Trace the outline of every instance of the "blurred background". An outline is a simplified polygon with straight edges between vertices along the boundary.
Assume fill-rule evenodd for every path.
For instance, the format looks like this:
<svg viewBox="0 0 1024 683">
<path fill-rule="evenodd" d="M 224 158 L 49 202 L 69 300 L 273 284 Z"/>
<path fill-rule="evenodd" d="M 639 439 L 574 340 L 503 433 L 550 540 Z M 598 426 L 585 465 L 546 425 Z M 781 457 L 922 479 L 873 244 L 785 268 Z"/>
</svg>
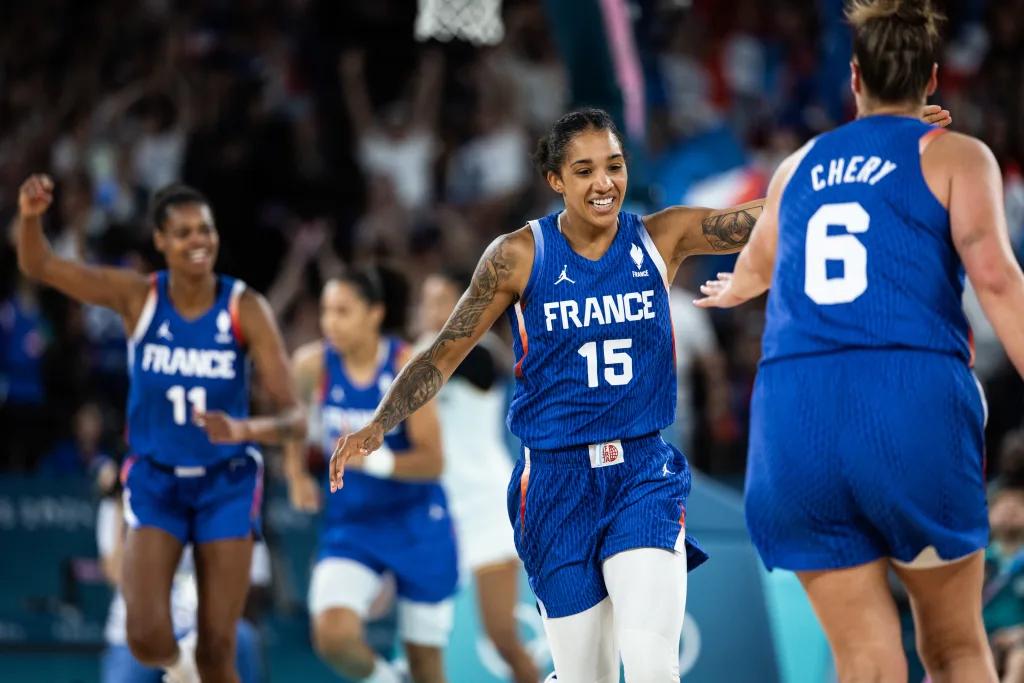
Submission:
<svg viewBox="0 0 1024 683">
<path fill-rule="evenodd" d="M 848 73 L 850 42 L 840 0 L 218 0 L 102 0 L 90 3 L 37 0 L 0 3 L 0 224 L 8 226 L 16 211 L 18 185 L 30 172 L 49 172 L 58 186 L 46 228 L 57 252 L 85 260 L 148 270 L 160 268 L 145 210 L 153 191 L 177 179 L 196 186 L 210 198 L 222 240 L 218 270 L 242 278 L 269 297 L 291 349 L 318 336 L 318 293 L 324 277 L 342 264 L 381 263 L 404 271 L 415 299 L 423 278 L 443 265 L 473 266 L 488 241 L 556 208 L 558 200 L 528 162 L 534 142 L 565 110 L 584 105 L 602 106 L 615 116 L 629 143 L 629 210 L 645 213 L 678 203 L 722 207 L 760 197 L 776 164 L 805 141 L 852 118 Z M 111 311 L 75 304 L 20 277 L 9 238 L 0 249 L 0 681 L 97 681 L 109 596 L 96 545 L 97 475 L 124 456 L 125 340 L 120 319 Z M 764 301 L 709 314 L 688 304 L 699 282 L 731 265 L 730 257 L 700 257 L 684 264 L 675 285 L 674 311 L 680 379 L 679 418 L 669 433 L 699 472 L 687 523 L 711 549 L 714 561 L 691 577 L 689 615 L 681 654 L 685 681 L 831 681 L 827 647 L 792 575 L 762 572 L 743 531 L 741 504 L 749 400 L 760 351 Z M 1015 252 L 1024 255 L 1024 0 L 949 0 L 947 40 L 935 102 L 952 111 L 954 129 L 978 136 L 991 146 L 1003 170 L 1006 207 Z M 1024 616 L 1024 389 L 969 292 L 965 300 L 977 344 L 976 371 L 988 395 L 988 475 L 992 481 L 993 543 L 985 619 L 1004 667 L 1019 665 Z M 304 598 L 318 521 L 289 509 L 276 452 L 268 449 L 267 546 L 249 612 L 267 680 L 332 680 L 310 648 Z M 448 661 L 453 683 L 503 680 L 501 664 L 480 634 L 470 591 L 463 591 Z M 549 665 L 539 622 L 528 594 L 522 602 L 522 631 L 541 666 Z M 323 470 L 323 454 L 310 447 L 310 467 Z M 378 628 L 383 649 L 390 633 L 386 617 Z"/>
</svg>

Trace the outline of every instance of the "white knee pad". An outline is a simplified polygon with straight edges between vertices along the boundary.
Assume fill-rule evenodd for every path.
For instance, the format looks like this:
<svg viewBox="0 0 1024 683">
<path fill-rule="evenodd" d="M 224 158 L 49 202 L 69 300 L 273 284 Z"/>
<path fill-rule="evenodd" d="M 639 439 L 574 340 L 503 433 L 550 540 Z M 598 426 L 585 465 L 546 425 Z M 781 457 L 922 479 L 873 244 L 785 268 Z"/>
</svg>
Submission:
<svg viewBox="0 0 1024 683">
<path fill-rule="evenodd" d="M 308 606 L 310 614 L 314 617 L 330 608 L 346 608 L 352 610 L 362 619 L 366 619 L 374 601 L 381 591 L 382 577 L 371 569 L 353 560 L 342 558 L 325 558 L 315 565 L 310 583 Z"/>
<path fill-rule="evenodd" d="M 415 602 L 399 598 L 398 603 L 398 621 L 400 636 L 403 642 L 422 646 L 443 648 L 447 646 L 453 624 L 454 610 L 454 603 L 451 598 L 435 603 Z"/>
</svg>

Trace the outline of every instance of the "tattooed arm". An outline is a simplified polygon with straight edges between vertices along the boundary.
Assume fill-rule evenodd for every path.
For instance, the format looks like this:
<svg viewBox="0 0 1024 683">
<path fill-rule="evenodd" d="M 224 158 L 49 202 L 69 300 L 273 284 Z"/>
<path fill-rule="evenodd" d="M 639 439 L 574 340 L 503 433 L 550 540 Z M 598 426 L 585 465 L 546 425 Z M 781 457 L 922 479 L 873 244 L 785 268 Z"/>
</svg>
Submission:
<svg viewBox="0 0 1024 683">
<path fill-rule="evenodd" d="M 757 200 L 722 210 L 695 207 L 675 206 L 645 217 L 644 222 L 662 257 L 668 266 L 670 282 L 673 278 L 680 264 L 687 256 L 697 254 L 725 254 L 737 252 L 747 243 L 754 225 L 761 213 L 764 199 Z"/>
<path fill-rule="evenodd" d="M 485 251 L 474 273 L 472 281 L 443 328 L 428 348 L 414 357 L 397 376 L 368 426 L 339 440 L 330 461 L 330 479 L 332 492 L 341 487 L 345 463 L 354 455 L 367 455 L 381 446 L 385 434 L 433 398 L 479 339 L 506 310 L 517 301 L 528 280 L 533 264 L 533 240 L 531 231 L 526 227 L 498 238 Z"/>
<path fill-rule="evenodd" d="M 805 152 L 805 148 L 793 154 L 781 163 L 770 182 L 763 210 L 755 225 L 748 243 L 743 249 L 738 259 L 733 273 L 719 273 L 717 280 L 709 281 L 700 287 L 703 296 L 694 302 L 700 307 L 733 307 L 764 293 L 770 286 L 776 258 L 779 208 L 781 195 L 792 174 Z"/>
</svg>

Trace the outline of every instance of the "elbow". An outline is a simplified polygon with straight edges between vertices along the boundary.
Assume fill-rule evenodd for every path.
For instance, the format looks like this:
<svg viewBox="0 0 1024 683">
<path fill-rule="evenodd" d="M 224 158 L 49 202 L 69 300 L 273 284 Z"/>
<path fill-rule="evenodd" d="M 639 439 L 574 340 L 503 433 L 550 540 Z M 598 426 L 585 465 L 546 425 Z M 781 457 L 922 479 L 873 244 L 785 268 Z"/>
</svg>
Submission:
<svg viewBox="0 0 1024 683">
<path fill-rule="evenodd" d="M 1024 288 L 1024 277 L 1015 263 L 1001 263 L 979 269 L 969 274 L 971 283 L 980 299 L 986 297 L 1000 298 L 1016 290 Z"/>
<path fill-rule="evenodd" d="M 18 266 L 21 273 L 26 277 L 33 280 L 40 280 L 43 268 L 43 263 L 42 259 L 35 258 L 31 258 L 20 249 L 18 251 Z"/>
<path fill-rule="evenodd" d="M 432 458 L 428 470 L 428 476 L 433 479 L 440 479 L 444 471 L 444 463 L 440 453 L 438 453 L 436 457 Z"/>
<path fill-rule="evenodd" d="M 440 450 L 431 449 L 424 465 L 423 472 L 424 479 L 435 480 L 440 479 L 444 471 L 444 461 L 443 456 Z"/>
</svg>

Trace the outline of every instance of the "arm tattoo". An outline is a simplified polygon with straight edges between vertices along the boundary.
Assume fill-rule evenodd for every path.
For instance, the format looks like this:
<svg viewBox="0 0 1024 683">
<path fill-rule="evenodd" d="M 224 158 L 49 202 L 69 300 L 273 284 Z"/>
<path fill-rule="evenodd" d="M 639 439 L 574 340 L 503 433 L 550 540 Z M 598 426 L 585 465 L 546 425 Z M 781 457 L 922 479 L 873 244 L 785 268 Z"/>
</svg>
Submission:
<svg viewBox="0 0 1024 683">
<path fill-rule="evenodd" d="M 460 300 L 450 318 L 429 348 L 415 357 L 398 376 L 378 409 L 374 420 L 386 433 L 434 397 L 446 380 L 436 363 L 452 341 L 471 337 L 487 307 L 492 303 L 499 289 L 512 275 L 516 264 L 507 244 L 509 238 L 503 237 L 494 243 L 485 253 L 478 265 L 469 288 Z"/>
<path fill-rule="evenodd" d="M 708 243 L 715 251 L 732 251 L 746 244 L 756 221 L 756 217 L 752 215 L 749 209 L 740 209 L 727 213 L 718 213 L 707 216 L 701 223 L 704 236 Z"/>
</svg>

